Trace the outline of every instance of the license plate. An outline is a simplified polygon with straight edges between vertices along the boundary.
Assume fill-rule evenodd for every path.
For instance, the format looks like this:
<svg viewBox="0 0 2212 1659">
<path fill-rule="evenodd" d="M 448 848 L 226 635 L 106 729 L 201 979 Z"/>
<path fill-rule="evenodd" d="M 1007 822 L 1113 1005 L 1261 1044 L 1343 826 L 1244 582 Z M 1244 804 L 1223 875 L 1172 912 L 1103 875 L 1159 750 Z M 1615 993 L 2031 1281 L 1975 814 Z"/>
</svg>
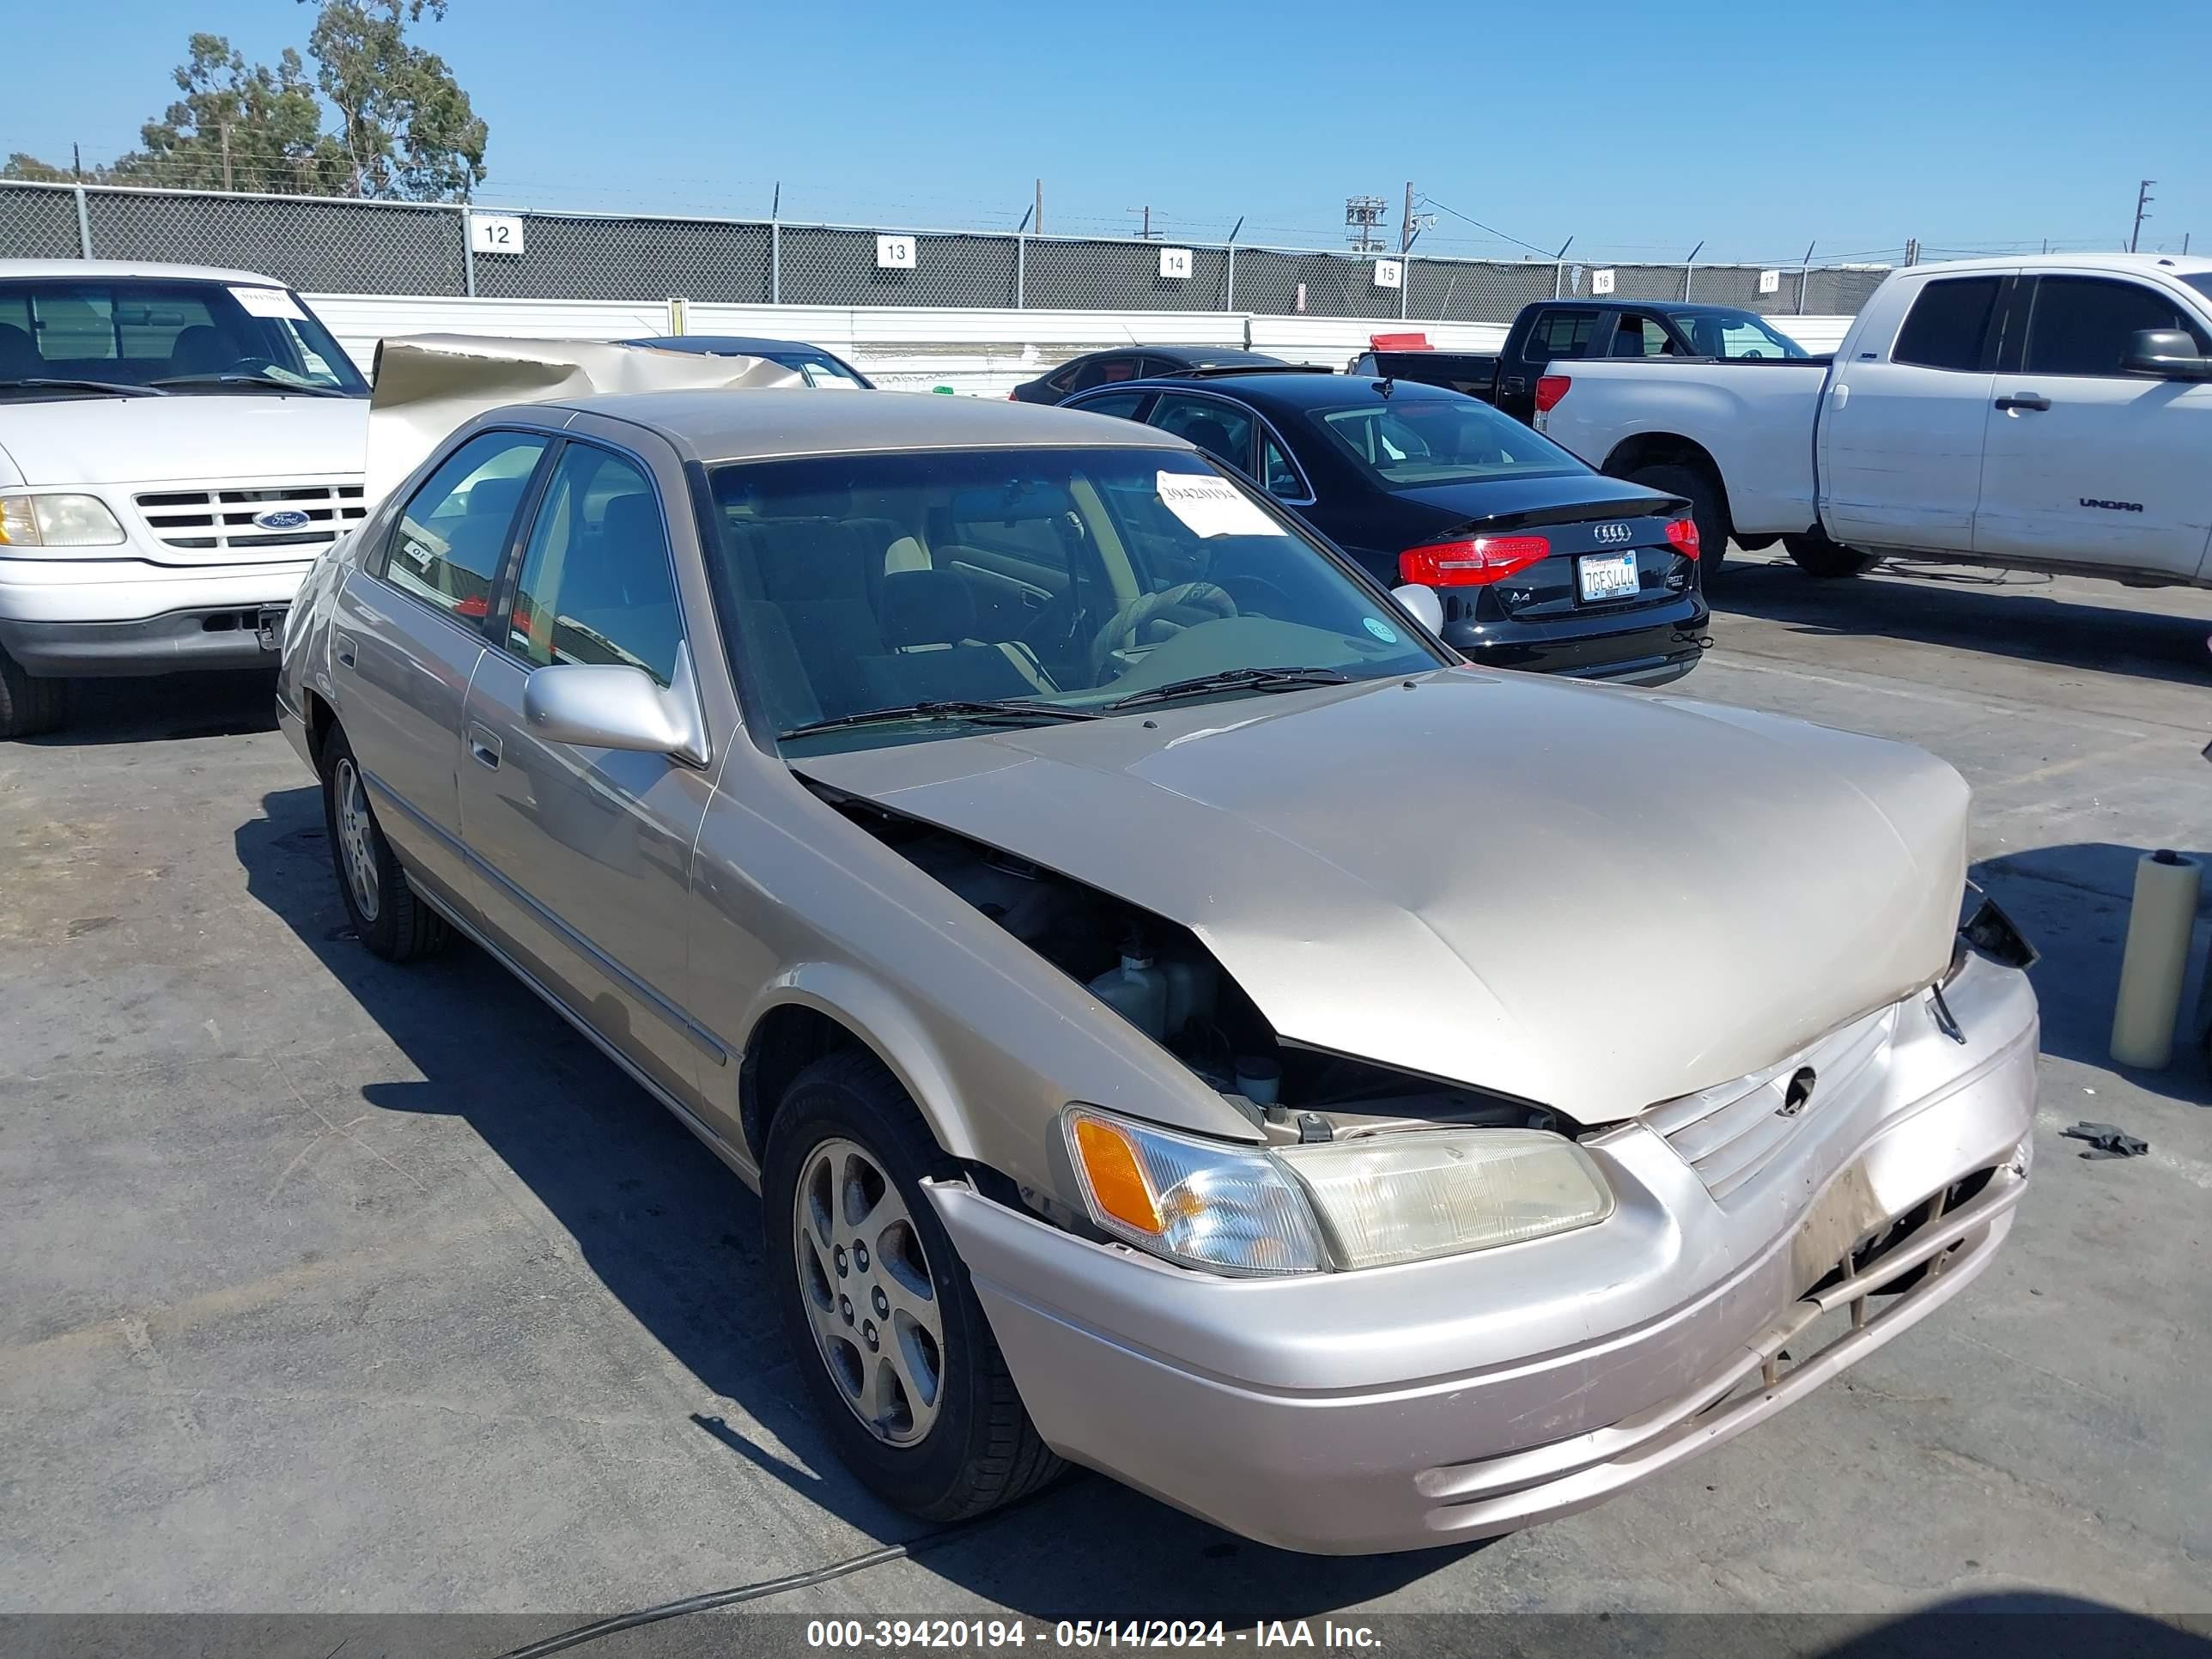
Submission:
<svg viewBox="0 0 2212 1659">
<path fill-rule="evenodd" d="M 1585 603 L 1633 596 L 1640 590 L 1637 554 L 1631 552 L 1583 556 L 1577 562 L 1580 597 Z"/>
</svg>

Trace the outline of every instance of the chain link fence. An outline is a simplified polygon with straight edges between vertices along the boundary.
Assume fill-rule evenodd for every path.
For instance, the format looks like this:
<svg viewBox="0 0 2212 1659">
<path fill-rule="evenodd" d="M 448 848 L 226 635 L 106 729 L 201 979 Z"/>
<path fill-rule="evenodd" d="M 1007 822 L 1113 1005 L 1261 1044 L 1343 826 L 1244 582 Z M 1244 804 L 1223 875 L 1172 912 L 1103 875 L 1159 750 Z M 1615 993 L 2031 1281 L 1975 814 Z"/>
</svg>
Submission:
<svg viewBox="0 0 2212 1659">
<path fill-rule="evenodd" d="M 1594 295 L 1607 276 L 1612 298 L 1706 301 L 1771 313 L 1854 314 L 1887 272 L 1876 268 L 1623 264 L 1358 256 L 1342 252 L 963 232 L 902 232 L 730 220 L 533 212 L 500 216 L 520 221 L 504 251 L 471 251 L 471 220 L 485 214 L 459 206 L 0 182 L 0 257 L 180 261 L 255 270 L 314 293 L 650 301 L 678 296 L 713 303 L 1147 312 L 1242 312 L 1265 315 L 1506 323 L 1530 300 Z"/>
</svg>

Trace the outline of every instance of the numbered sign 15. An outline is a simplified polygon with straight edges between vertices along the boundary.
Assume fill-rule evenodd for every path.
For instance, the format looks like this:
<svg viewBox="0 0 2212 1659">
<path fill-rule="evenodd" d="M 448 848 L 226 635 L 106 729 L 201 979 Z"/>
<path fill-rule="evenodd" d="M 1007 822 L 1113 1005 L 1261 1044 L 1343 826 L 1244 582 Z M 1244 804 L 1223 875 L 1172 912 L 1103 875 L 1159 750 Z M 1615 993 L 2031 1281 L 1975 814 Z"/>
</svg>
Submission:
<svg viewBox="0 0 2212 1659">
<path fill-rule="evenodd" d="M 524 220 L 520 215 L 473 213 L 470 214 L 470 240 L 472 252 L 482 254 L 521 255 L 525 250 Z"/>
<path fill-rule="evenodd" d="M 878 268 L 885 270 L 912 270 L 915 268 L 915 246 L 913 237 L 907 235 L 878 235 L 876 240 L 876 262 Z"/>
<path fill-rule="evenodd" d="M 1401 261 L 1390 259 L 1380 259 L 1373 263 L 1373 285 L 1377 288 L 1395 289 L 1403 287 L 1403 264 Z"/>
<path fill-rule="evenodd" d="M 1162 278 L 1187 279 L 1192 275 L 1192 252 L 1189 248 L 1164 247 L 1159 252 L 1159 274 Z"/>
</svg>

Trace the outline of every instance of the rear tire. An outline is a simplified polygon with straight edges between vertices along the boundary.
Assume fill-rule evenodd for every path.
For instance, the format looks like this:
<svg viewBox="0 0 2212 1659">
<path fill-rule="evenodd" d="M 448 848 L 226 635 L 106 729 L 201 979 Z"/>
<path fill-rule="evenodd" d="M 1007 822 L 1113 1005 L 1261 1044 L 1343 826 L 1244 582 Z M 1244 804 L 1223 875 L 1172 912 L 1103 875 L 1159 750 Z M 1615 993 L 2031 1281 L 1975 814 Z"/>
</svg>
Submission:
<svg viewBox="0 0 2212 1659">
<path fill-rule="evenodd" d="M 58 729 L 65 720 L 68 684 L 65 680 L 32 676 L 0 647 L 0 740 L 27 738 Z"/>
<path fill-rule="evenodd" d="M 871 1052 L 848 1048 L 805 1068 L 786 1092 L 769 1128 L 763 1172 L 766 1253 L 787 1338 L 822 1425 L 842 1462 L 880 1498 L 921 1518 L 943 1523 L 974 1516 L 1040 1490 L 1064 1468 L 1029 1419 L 969 1278 L 921 1182 L 927 1177 L 961 1179 L 962 1167 L 939 1146 L 899 1085 Z"/>
<path fill-rule="evenodd" d="M 436 954 L 450 942 L 448 924 L 413 892 L 405 872 L 375 822 L 357 762 L 341 727 L 333 726 L 325 738 L 322 753 L 326 834 L 341 896 L 356 933 L 369 951 L 388 961 L 402 963 Z"/>
<path fill-rule="evenodd" d="M 1691 515 L 1698 529 L 1700 548 L 1698 562 L 1701 585 L 1708 587 L 1724 563 L 1732 529 L 1718 483 L 1704 470 L 1667 463 L 1640 468 L 1626 475 L 1626 480 L 1662 493 L 1680 496 L 1691 503 Z"/>
<path fill-rule="evenodd" d="M 1784 537 L 1784 544 L 1792 561 L 1808 575 L 1823 580 L 1858 576 L 1879 561 L 1877 556 L 1846 547 L 1816 532 Z"/>
</svg>

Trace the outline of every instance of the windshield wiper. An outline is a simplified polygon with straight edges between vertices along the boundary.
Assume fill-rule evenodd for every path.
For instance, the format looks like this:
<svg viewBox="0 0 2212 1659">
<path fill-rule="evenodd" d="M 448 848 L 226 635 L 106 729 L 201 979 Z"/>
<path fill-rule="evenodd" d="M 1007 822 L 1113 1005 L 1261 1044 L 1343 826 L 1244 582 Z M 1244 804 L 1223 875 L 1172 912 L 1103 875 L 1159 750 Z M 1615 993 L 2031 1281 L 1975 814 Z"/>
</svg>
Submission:
<svg viewBox="0 0 2212 1659">
<path fill-rule="evenodd" d="M 153 387 L 210 386 L 264 387 L 301 395 L 323 396 L 348 396 L 343 389 L 296 381 L 266 374 L 228 371 L 171 377 L 150 383 Z"/>
<path fill-rule="evenodd" d="M 1017 699 L 989 700 L 949 699 L 924 701 L 905 705 L 886 707 L 808 722 L 781 732 L 779 738 L 787 739 L 825 731 L 909 720 L 985 720 L 1008 718 L 1073 720 L 1100 718 L 1093 711 L 1051 703 Z"/>
<path fill-rule="evenodd" d="M 1274 690 L 1350 683 L 1351 677 L 1337 670 L 1320 667 L 1242 667 L 1171 682 L 1133 692 L 1102 705 L 1108 711 L 1223 690 Z"/>
<path fill-rule="evenodd" d="M 167 394 L 151 385 L 108 382 L 96 380 L 56 377 L 27 377 L 0 381 L 0 392 L 23 389 L 76 391 L 126 397 L 163 396 Z"/>
</svg>

